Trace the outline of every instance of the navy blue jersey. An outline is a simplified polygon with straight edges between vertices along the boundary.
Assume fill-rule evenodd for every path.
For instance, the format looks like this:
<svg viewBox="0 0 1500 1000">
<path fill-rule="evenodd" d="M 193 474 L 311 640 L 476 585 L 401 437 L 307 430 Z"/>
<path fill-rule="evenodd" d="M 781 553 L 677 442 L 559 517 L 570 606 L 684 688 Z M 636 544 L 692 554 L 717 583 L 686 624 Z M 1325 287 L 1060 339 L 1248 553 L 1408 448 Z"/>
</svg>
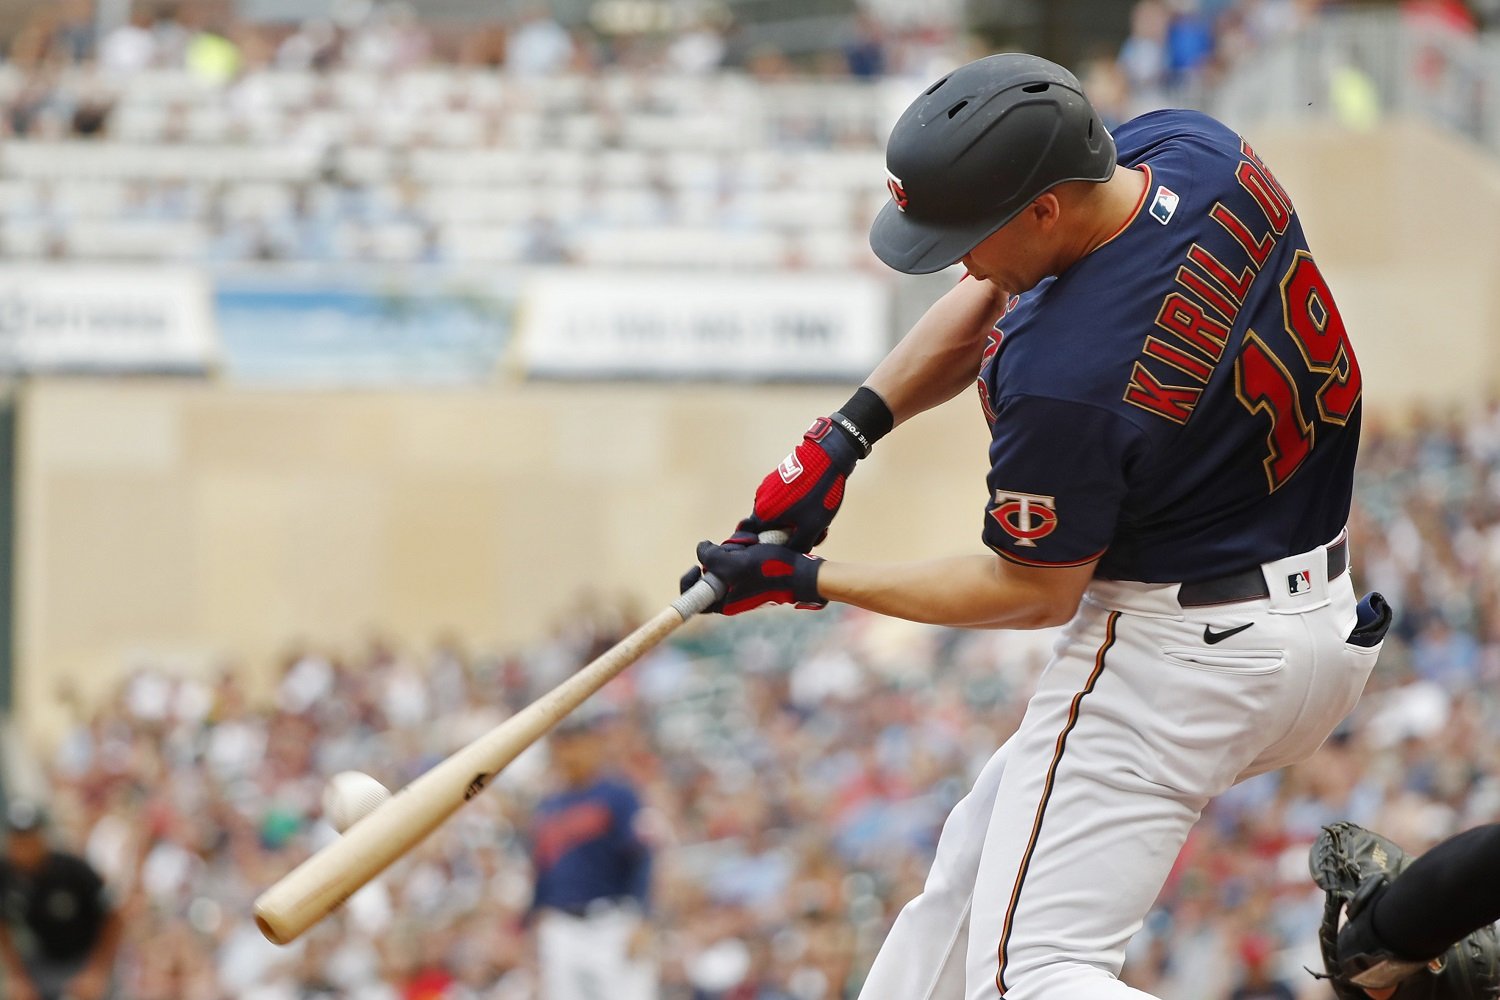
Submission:
<svg viewBox="0 0 1500 1000">
<path fill-rule="evenodd" d="M 632 899 L 643 909 L 647 906 L 651 859 L 649 850 L 637 834 L 635 823 L 640 806 L 634 790 L 613 779 L 602 779 L 585 788 L 559 793 L 545 798 L 535 810 L 531 833 L 532 858 L 537 878 L 533 906 L 575 911 L 598 899 Z"/>
<path fill-rule="evenodd" d="M 1348 515 L 1360 421 L 1361 376 L 1338 309 L 1312 256 L 1290 198 L 1250 146 L 1223 124 L 1196 112 L 1162 110 L 1130 121 L 1116 132 L 1120 164 L 1148 172 L 1144 198 L 1122 231 L 1060 274 L 1015 299 L 990 338 L 979 386 L 992 433 L 984 539 L 1001 556 L 1027 565 L 1068 566 L 1099 559 L 1099 577 L 1150 582 L 1202 580 L 1311 549 L 1336 537 Z"/>
</svg>

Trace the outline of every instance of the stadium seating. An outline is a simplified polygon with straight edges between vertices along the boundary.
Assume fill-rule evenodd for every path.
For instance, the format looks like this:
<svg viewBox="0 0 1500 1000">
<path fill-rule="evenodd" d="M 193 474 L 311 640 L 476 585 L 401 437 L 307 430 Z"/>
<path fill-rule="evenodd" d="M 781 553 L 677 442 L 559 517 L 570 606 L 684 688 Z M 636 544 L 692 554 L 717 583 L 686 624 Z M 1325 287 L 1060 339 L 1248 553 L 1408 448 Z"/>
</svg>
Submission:
<svg viewBox="0 0 1500 1000">
<path fill-rule="evenodd" d="M 315 74 L 268 70 L 249 74 L 227 87 L 207 86 L 185 71 L 155 70 L 105 82 L 80 69 L 64 75 L 58 93 L 70 98 L 105 87 L 114 100 L 101 138 L 22 138 L 0 147 L 0 204 L 11 206 L 4 247 L 11 257 L 63 256 L 88 260 L 177 260 L 205 254 L 217 262 L 267 250 L 248 231 L 249 226 L 288 227 L 312 219 L 323 231 L 318 241 L 273 243 L 272 256 L 296 260 L 310 244 L 331 248 L 332 260 L 414 261 L 435 254 L 452 263 L 538 262 L 557 256 L 592 263 L 725 267 L 858 266 L 871 260 L 861 243 L 869 208 L 883 198 L 883 159 L 876 139 L 890 107 L 882 86 L 853 83 L 756 85 L 733 73 L 693 80 L 617 73 L 523 81 L 464 70 L 424 70 L 386 79 L 355 71 Z M 562 246 L 545 250 L 524 231 L 539 216 L 556 222 Z M 392 192 L 403 184 L 413 189 L 397 220 Z M 18 91 L 18 78 L 0 74 L 0 96 Z"/>
</svg>

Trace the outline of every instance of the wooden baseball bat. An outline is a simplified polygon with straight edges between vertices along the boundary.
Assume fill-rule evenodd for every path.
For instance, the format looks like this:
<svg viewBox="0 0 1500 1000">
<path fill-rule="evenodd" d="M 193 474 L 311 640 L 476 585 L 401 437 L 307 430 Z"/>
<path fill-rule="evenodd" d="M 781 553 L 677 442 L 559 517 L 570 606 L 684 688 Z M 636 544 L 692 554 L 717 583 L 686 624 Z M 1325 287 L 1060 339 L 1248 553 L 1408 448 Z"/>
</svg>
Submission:
<svg viewBox="0 0 1500 1000">
<path fill-rule="evenodd" d="M 281 945 L 292 942 L 400 857 L 410 851 L 485 786 L 500 771 L 571 711 L 687 621 L 711 605 L 724 593 L 723 584 L 709 575 L 589 664 L 515 715 L 437 764 L 352 825 L 340 838 L 319 850 L 262 893 L 253 905 L 256 924 L 269 941 Z M 775 544 L 786 540 L 785 532 L 763 532 L 761 541 Z"/>
</svg>

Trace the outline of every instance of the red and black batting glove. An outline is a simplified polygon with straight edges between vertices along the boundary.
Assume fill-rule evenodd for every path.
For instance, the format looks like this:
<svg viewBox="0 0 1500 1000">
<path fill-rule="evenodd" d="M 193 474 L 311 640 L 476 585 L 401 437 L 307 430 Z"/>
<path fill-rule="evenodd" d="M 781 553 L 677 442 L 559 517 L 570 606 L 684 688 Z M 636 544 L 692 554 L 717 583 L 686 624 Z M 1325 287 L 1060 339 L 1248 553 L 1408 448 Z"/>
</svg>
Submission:
<svg viewBox="0 0 1500 1000">
<path fill-rule="evenodd" d="M 756 492 L 752 514 L 738 524 L 736 537 L 776 529 L 788 531 L 788 547 L 804 554 L 823 542 L 843 499 L 847 479 L 859 459 L 868 456 L 874 443 L 892 429 L 894 417 L 884 401 L 868 387 L 861 387 L 839 412 L 816 420 L 793 451 L 762 482 Z"/>
<path fill-rule="evenodd" d="M 757 543 L 748 545 L 732 544 L 718 545 L 705 540 L 697 546 L 697 556 L 701 564 L 683 576 L 679 584 L 684 592 L 699 580 L 705 572 L 713 574 L 727 586 L 724 598 L 704 610 L 725 615 L 734 615 L 768 604 L 792 604 L 801 609 L 822 609 L 828 602 L 817 591 L 817 574 L 824 559 L 797 552 L 786 546 Z"/>
</svg>

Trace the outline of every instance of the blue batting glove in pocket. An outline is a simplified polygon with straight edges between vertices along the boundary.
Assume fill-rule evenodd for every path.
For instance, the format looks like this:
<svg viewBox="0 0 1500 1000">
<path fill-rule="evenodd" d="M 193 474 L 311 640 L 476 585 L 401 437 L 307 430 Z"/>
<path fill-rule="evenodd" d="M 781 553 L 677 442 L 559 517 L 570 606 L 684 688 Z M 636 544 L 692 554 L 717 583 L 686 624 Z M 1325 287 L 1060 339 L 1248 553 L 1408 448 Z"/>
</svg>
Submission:
<svg viewBox="0 0 1500 1000">
<path fill-rule="evenodd" d="M 1389 604 L 1383 596 L 1377 592 L 1370 592 L 1358 603 L 1356 625 L 1346 641 L 1351 645 L 1366 647 L 1375 647 L 1384 639 L 1393 619 L 1393 612 Z"/>
</svg>

